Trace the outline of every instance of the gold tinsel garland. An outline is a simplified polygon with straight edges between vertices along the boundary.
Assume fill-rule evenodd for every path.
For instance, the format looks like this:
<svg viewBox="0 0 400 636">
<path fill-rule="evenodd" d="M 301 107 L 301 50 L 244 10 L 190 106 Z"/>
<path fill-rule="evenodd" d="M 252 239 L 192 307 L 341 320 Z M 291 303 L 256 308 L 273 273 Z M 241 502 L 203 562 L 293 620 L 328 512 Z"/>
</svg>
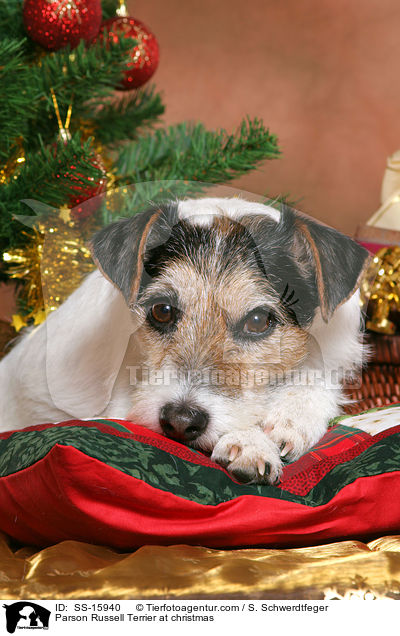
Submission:
<svg viewBox="0 0 400 636">
<path fill-rule="evenodd" d="M 20 136 L 15 142 L 11 149 L 10 156 L 8 160 L 4 165 L 0 166 L 0 185 L 9 183 L 12 178 L 17 179 L 19 173 L 19 169 L 25 162 L 25 154 L 23 146 L 23 140 Z"/>
<path fill-rule="evenodd" d="M 384 247 L 376 253 L 368 270 L 361 284 L 361 299 L 363 303 L 368 304 L 368 319 L 366 323 L 367 328 L 375 332 L 393 335 L 396 331 L 396 322 L 390 318 L 396 314 L 400 314 L 400 246 L 391 246 L 389 247 Z"/>
<path fill-rule="evenodd" d="M 36 325 L 42 323 L 48 313 L 57 309 L 79 285 L 83 276 L 93 270 L 95 266 L 92 260 L 90 250 L 86 247 L 80 231 L 69 220 L 64 209 L 60 215 L 38 221 L 33 230 L 33 234 L 23 233 L 29 238 L 24 248 L 9 250 L 3 254 L 3 259 L 9 266 L 7 271 L 10 278 L 23 281 L 21 294 L 28 309 L 26 315 L 18 314 L 13 316 L 13 326 L 18 331 L 32 321 Z"/>
</svg>

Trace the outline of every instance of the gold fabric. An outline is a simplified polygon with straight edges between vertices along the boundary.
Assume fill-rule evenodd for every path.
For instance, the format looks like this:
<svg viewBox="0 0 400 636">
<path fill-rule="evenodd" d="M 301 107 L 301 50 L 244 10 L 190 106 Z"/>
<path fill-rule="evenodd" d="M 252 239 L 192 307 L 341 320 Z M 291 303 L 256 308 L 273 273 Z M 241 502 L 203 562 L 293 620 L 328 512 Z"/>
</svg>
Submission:
<svg viewBox="0 0 400 636">
<path fill-rule="evenodd" d="M 380 538 L 365 544 L 358 541 L 347 541 L 312 547 L 291 549 L 253 549 L 217 550 L 185 545 L 164 546 L 145 546 L 132 553 L 120 553 L 109 548 L 72 541 L 66 541 L 39 551 L 28 547 L 13 550 L 7 538 L 0 534 L 0 599 L 68 599 L 195 598 L 238 598 L 311 599 L 360 596 L 400 598 L 400 535 Z"/>
</svg>

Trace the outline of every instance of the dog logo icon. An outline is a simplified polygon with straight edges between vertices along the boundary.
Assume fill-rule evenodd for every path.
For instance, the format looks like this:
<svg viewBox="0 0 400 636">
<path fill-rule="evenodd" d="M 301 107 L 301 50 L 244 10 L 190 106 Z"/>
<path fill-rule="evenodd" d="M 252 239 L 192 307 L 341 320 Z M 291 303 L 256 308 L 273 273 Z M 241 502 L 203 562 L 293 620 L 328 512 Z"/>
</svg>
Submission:
<svg viewBox="0 0 400 636">
<path fill-rule="evenodd" d="M 38 604 L 30 602 L 20 601 L 8 605 L 6 604 L 3 605 L 6 611 L 6 626 L 8 633 L 13 634 L 16 629 L 48 629 L 50 615 L 50 611 Z"/>
</svg>

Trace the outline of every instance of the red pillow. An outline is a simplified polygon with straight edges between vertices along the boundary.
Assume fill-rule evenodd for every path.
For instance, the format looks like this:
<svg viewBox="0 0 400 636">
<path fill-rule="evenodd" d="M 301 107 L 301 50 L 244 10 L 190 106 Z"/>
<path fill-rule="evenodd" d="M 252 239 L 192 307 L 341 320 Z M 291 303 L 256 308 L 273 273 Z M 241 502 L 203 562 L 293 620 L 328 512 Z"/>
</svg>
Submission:
<svg viewBox="0 0 400 636">
<path fill-rule="evenodd" d="M 0 435 L 0 529 L 21 542 L 43 546 L 69 538 L 128 550 L 146 544 L 166 544 L 187 543 L 218 547 L 266 545 L 291 546 L 313 544 L 332 539 L 398 532 L 400 527 L 400 425 L 373 436 L 337 423 L 318 445 L 296 462 L 285 466 L 282 482 L 277 486 L 239 484 L 222 468 L 200 453 L 127 421 L 93 420 L 36 426 Z"/>
</svg>

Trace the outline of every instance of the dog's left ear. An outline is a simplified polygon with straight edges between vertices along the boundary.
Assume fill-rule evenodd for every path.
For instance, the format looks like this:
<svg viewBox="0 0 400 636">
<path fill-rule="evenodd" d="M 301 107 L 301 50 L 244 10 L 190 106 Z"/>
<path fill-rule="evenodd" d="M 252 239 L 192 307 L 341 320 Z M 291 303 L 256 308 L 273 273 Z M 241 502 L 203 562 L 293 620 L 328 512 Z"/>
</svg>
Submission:
<svg viewBox="0 0 400 636">
<path fill-rule="evenodd" d="M 370 253 L 349 237 L 298 212 L 286 209 L 281 213 L 292 215 L 292 227 L 294 232 L 293 251 L 294 256 L 299 263 L 304 265 L 306 260 L 313 264 L 313 269 L 319 297 L 321 314 L 326 323 L 331 317 L 336 308 L 350 298 L 357 288 L 370 260 Z"/>
</svg>

